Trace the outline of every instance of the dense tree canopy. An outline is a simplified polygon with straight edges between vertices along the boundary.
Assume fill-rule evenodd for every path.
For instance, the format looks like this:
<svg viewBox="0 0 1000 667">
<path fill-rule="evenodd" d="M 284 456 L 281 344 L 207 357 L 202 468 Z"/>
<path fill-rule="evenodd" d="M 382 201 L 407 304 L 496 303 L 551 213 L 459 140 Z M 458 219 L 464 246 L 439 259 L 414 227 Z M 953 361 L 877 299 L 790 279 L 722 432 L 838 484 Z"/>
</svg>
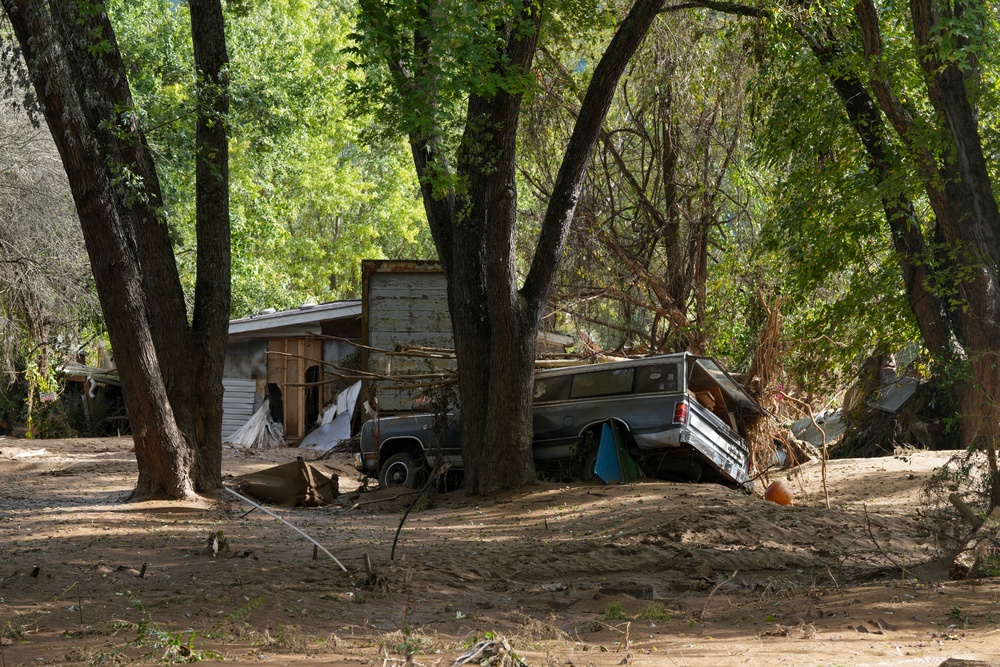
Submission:
<svg viewBox="0 0 1000 667">
<path fill-rule="evenodd" d="M 56 380 L 51 373 L 53 362 L 77 353 L 79 347 L 101 332 L 100 313 L 73 203 L 58 154 L 46 130 L 34 127 L 23 111 L 6 105 L 0 108 L 0 153 L 5 157 L 0 172 L 0 308 L 0 370 L 6 378 L 0 400 L 0 419 L 8 424 L 25 417 L 31 435 L 63 433 L 33 419 L 39 392 L 54 390 Z M 24 415 L 18 413 L 22 398 L 27 406 Z"/>
<path fill-rule="evenodd" d="M 417 187 L 404 142 L 373 127 L 368 116 L 353 114 L 353 102 L 344 92 L 352 80 L 344 50 L 352 27 L 353 3 L 342 0 L 319 0 L 312 2 L 233 3 L 227 6 L 232 106 L 230 115 L 233 248 L 233 316 L 245 316 L 266 307 L 294 307 L 303 302 L 357 296 L 360 292 L 360 258 L 426 257 L 433 253 L 417 195 Z M 137 102 L 162 174 L 165 206 L 174 236 L 183 275 L 194 269 L 193 183 L 192 152 L 186 120 L 191 115 L 195 92 L 186 71 L 191 60 L 188 6 L 164 0 L 110 3 L 120 31 L 123 53 L 130 69 Z"/>
</svg>

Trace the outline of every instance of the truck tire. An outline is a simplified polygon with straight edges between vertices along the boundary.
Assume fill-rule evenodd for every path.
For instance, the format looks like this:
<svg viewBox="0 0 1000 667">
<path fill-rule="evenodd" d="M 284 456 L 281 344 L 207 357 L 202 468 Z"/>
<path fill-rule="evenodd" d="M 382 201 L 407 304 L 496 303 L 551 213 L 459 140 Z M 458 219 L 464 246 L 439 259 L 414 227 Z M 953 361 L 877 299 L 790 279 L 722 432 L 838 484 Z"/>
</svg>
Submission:
<svg viewBox="0 0 1000 667">
<path fill-rule="evenodd" d="M 423 466 L 418 464 L 415 458 L 411 454 L 403 452 L 394 455 L 387 459 L 380 469 L 379 476 L 380 487 L 396 487 L 415 488 L 419 487 L 423 480 L 424 474 Z"/>
</svg>

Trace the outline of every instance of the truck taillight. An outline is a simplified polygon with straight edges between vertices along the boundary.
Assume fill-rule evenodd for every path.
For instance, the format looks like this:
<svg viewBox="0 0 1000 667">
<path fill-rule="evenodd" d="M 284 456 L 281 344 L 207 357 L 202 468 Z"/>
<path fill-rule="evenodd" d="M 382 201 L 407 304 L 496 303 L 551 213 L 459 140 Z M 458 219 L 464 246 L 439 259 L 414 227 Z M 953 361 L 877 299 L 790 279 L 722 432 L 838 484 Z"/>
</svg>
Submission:
<svg viewBox="0 0 1000 667">
<path fill-rule="evenodd" d="M 673 423 L 678 424 L 687 424 L 689 407 L 686 402 L 682 401 L 676 404 L 674 414 Z"/>
</svg>

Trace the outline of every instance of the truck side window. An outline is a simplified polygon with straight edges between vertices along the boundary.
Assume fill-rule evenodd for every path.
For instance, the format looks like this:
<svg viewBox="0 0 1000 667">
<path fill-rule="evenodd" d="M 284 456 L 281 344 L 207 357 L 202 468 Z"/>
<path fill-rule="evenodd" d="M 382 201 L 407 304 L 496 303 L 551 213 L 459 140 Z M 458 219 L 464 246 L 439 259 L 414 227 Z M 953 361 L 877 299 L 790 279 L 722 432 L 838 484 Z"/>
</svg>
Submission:
<svg viewBox="0 0 1000 667">
<path fill-rule="evenodd" d="M 583 373 L 574 375 L 569 398 L 583 398 L 631 393 L 633 389 L 634 368 L 626 368 Z"/>
<path fill-rule="evenodd" d="M 636 385 L 636 393 L 678 392 L 678 369 L 676 364 L 666 364 L 657 366 L 639 367 Z"/>
<path fill-rule="evenodd" d="M 555 376 L 542 379 L 536 379 L 535 383 L 533 396 L 535 403 L 540 403 L 565 400 L 569 397 L 569 390 L 571 378 L 567 376 Z"/>
</svg>

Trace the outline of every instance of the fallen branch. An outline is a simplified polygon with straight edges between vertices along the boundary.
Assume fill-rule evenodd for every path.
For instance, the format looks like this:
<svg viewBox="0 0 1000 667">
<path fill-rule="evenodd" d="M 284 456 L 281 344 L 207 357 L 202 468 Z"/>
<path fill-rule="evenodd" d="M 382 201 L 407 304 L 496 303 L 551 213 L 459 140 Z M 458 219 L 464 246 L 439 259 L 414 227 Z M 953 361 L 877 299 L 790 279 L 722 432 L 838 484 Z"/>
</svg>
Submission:
<svg viewBox="0 0 1000 667">
<path fill-rule="evenodd" d="M 866 504 L 863 502 L 864 516 L 865 514 L 867 532 L 870 538 L 876 547 L 886 559 L 905 574 L 905 567 L 896 562 L 878 543 L 873 533 L 871 526 Z"/>
<path fill-rule="evenodd" d="M 960 579 L 984 576 L 984 571 L 987 567 L 992 568 L 992 564 L 996 562 L 998 552 L 1000 552 L 1000 541 L 998 537 L 1000 533 L 1000 507 L 996 507 L 989 515 L 973 532 L 972 536 L 967 541 L 964 548 L 955 555 L 950 570 L 950 574 L 953 579 Z"/>
<path fill-rule="evenodd" d="M 507 665 L 511 667 L 527 667 L 528 663 L 517 655 L 505 637 L 499 636 L 494 638 L 480 641 L 474 645 L 465 653 L 459 656 L 453 663 L 453 667 L 460 667 L 467 664 Z"/>
<path fill-rule="evenodd" d="M 949 500 L 963 518 L 972 526 L 973 530 L 978 529 L 984 523 L 984 519 L 977 514 L 972 507 L 962 500 L 958 494 L 953 492 L 948 497 Z"/>
<path fill-rule="evenodd" d="M 414 491 L 411 491 L 400 493 L 388 498 L 382 498 L 365 501 L 361 501 L 356 503 L 347 509 L 346 511 L 351 511 L 361 506 L 391 501 L 409 495 L 421 493 L 418 489 Z"/>
<path fill-rule="evenodd" d="M 428 489 L 441 478 L 446 474 L 449 466 L 445 466 L 434 471 L 418 494 L 406 509 L 395 534 L 390 555 L 390 561 L 394 561 L 394 556 L 399 536 L 404 523 L 412 509 Z"/>
<path fill-rule="evenodd" d="M 821 456 L 821 465 L 822 485 L 824 493 L 826 509 L 831 509 L 827 481 L 827 443 L 825 431 L 820 427 L 816 421 L 812 410 L 811 405 L 781 392 L 782 396 L 806 408 L 812 425 L 820 434 L 822 439 Z"/>
<path fill-rule="evenodd" d="M 278 520 L 308 540 L 327 555 L 346 573 L 348 570 L 338 559 L 323 546 L 313 538 L 300 529 L 279 516 L 246 497 L 227 487 L 223 486 L 224 490 Z"/>
<path fill-rule="evenodd" d="M 631 620 L 626 625 L 625 633 L 618 645 L 616 652 L 620 652 L 623 646 L 627 652 L 630 648 L 630 632 Z"/>
<path fill-rule="evenodd" d="M 717 584 L 710 592 L 703 608 L 699 616 L 699 622 L 703 623 L 710 601 L 714 594 L 724 585 L 733 579 L 738 574 L 739 570 L 735 570 L 727 579 Z"/>
</svg>

